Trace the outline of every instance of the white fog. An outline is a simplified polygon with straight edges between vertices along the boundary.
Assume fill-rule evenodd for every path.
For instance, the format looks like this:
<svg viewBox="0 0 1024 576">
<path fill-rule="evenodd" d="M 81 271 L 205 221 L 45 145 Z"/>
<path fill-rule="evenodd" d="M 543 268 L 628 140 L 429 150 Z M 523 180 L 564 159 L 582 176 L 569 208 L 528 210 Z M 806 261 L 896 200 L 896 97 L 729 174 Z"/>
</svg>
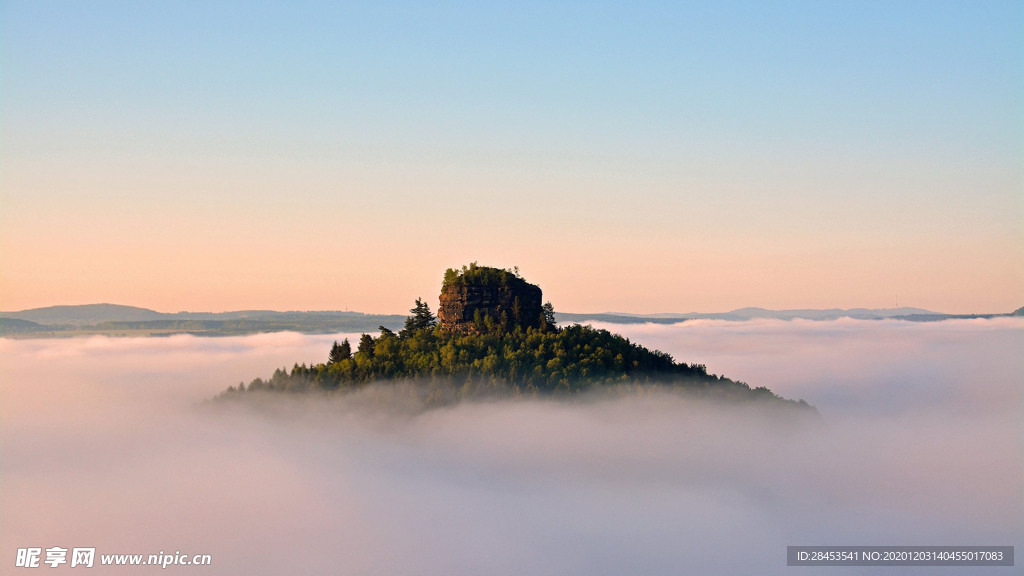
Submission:
<svg viewBox="0 0 1024 576">
<path fill-rule="evenodd" d="M 723 407 L 663 394 L 580 401 L 516 400 L 462 404 L 423 412 L 381 409 L 370 391 L 326 402 L 283 396 L 271 405 L 212 407 L 202 402 L 230 386 L 299 362 L 323 362 L 334 336 L 282 333 L 240 337 L 101 338 L 0 341 L 0 566 L 14 566 L 17 547 L 95 547 L 98 554 L 210 553 L 211 566 L 169 566 L 178 574 L 620 575 L 625 574 L 792 574 L 814 569 L 786 567 L 786 545 L 1016 545 L 1024 534 L 1024 319 L 1005 319 L 915 323 L 895 321 L 696 321 L 673 325 L 603 326 L 685 362 L 705 363 L 710 371 L 816 405 L 821 424 L 784 425 L 750 408 Z M 89 573 L 129 574 L 159 570 L 96 566 Z M 843 568 L 835 573 L 889 573 L 896 569 Z M 974 568 L 978 574 L 1011 574 L 1015 568 Z M 944 573 L 972 573 L 970 569 L 944 569 Z"/>
</svg>

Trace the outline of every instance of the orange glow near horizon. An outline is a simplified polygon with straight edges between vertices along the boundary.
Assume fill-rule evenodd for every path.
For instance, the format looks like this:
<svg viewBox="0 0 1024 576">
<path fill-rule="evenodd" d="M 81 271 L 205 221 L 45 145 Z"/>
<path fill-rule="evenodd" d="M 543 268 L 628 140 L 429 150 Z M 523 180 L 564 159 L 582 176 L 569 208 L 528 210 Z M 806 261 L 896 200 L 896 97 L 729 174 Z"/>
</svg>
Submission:
<svg viewBox="0 0 1024 576">
<path fill-rule="evenodd" d="M 513 223 L 503 221 L 499 227 L 440 228 L 427 224 L 357 220 L 332 228 L 333 216 L 299 211 L 309 216 L 302 222 L 260 218 L 225 220 L 210 216 L 181 219 L 138 214 L 128 223 L 102 215 L 79 216 L 78 222 L 56 216 L 50 226 L 5 227 L 0 246 L 4 262 L 0 283 L 0 310 L 16 310 L 62 304 L 113 303 L 139 306 L 167 312 L 254 309 L 299 310 L 347 310 L 404 314 L 416 297 L 425 297 L 434 307 L 444 269 L 472 262 L 502 267 L 519 266 L 526 279 L 541 286 L 557 310 L 586 312 L 719 312 L 747 306 L 770 308 L 892 308 L 898 304 L 954 313 L 1007 312 L 1023 305 L 1024 284 L 1004 257 L 1016 251 L 1012 241 L 966 244 L 955 238 L 909 241 L 900 248 L 886 247 L 884 239 L 856 244 L 843 237 L 815 241 L 680 229 L 678 233 L 620 226 L 600 231 L 579 223 L 570 223 L 521 241 Z"/>
<path fill-rule="evenodd" d="M 915 306 L 950 313 L 1007 312 L 1024 305 L 1024 156 L 1019 135 L 1021 48 L 1019 5 L 902 6 L 899 10 L 810 2 L 792 19 L 793 6 L 610 5 L 598 10 L 562 5 L 524 19 L 483 4 L 463 13 L 354 4 L 310 6 L 311 19 L 281 4 L 247 9 L 242 27 L 235 9 L 156 3 L 133 11 L 15 1 L 0 8 L 0 97 L 0 310 L 107 302 L 161 310 L 336 309 L 404 314 L 417 296 L 435 300 L 444 269 L 469 264 L 516 266 L 562 311 L 711 312 L 753 306 L 777 309 Z"/>
</svg>

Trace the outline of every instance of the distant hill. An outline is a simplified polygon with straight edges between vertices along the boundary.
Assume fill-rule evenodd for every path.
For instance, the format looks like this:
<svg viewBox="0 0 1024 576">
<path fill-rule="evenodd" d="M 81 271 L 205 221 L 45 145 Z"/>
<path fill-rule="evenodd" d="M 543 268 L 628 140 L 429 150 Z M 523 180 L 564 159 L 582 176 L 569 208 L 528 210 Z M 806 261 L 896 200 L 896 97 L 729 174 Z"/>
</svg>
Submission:
<svg viewBox="0 0 1024 576">
<path fill-rule="evenodd" d="M 644 315 L 621 313 L 606 313 L 584 314 L 578 313 L 557 315 L 560 320 L 575 321 L 587 320 L 612 323 L 635 323 L 639 322 L 660 323 L 671 323 L 694 319 L 706 319 L 736 321 L 756 319 L 775 319 L 788 320 L 797 319 L 820 320 L 832 320 L 845 317 L 859 319 L 874 319 L 897 318 L 914 315 L 942 315 L 925 309 L 906 307 L 887 309 L 868 309 L 864 308 L 844 309 L 805 309 L 775 310 L 753 307 L 748 307 L 722 313 L 663 313 Z"/>
<path fill-rule="evenodd" d="M 48 325 L 86 326 L 108 321 L 141 321 L 162 319 L 166 315 L 144 308 L 104 303 L 98 304 L 44 307 L 16 312 L 0 312 L 0 316 L 7 318 L 18 319 Z"/>
<path fill-rule="evenodd" d="M 4 317 L 0 317 L 0 335 L 13 334 L 22 334 L 42 332 L 46 331 L 50 329 L 46 326 L 25 320 Z"/>
<path fill-rule="evenodd" d="M 918 308 L 904 307 L 888 309 L 868 309 L 864 308 L 842 309 L 825 309 L 821 310 L 813 309 L 769 310 L 761 308 L 752 307 L 735 310 L 728 314 L 746 319 L 767 318 L 789 320 L 794 319 L 829 320 L 847 317 L 858 319 L 880 319 L 897 317 L 915 314 L 935 314 L 927 310 Z"/>
<path fill-rule="evenodd" d="M 316 334 L 350 332 L 375 332 L 382 326 L 395 331 L 402 327 L 405 316 L 344 311 L 294 311 L 248 310 L 221 312 L 186 312 L 164 313 L 144 308 L 104 303 L 84 305 L 55 306 L 10 312 L 0 312 L 0 335 L 19 337 L 82 336 L 94 335 L 139 336 L 185 333 L 210 336 L 239 335 L 266 332 L 291 331 Z M 765 318 L 787 320 L 797 319 L 830 320 L 846 317 L 860 319 L 894 319 L 919 322 L 971 318 L 989 318 L 1003 316 L 1024 316 L 1024 307 L 1009 314 L 947 314 L 909 307 L 886 309 L 809 309 L 773 310 L 751 307 L 720 313 L 666 313 L 643 315 L 624 313 L 555 313 L 558 324 L 598 322 L 614 324 L 650 323 L 669 324 L 696 319 L 739 321 Z"/>
<path fill-rule="evenodd" d="M 56 306 L 13 312 L 0 312 L 0 335 L 84 336 L 93 334 L 142 336 L 181 333 L 214 336 L 286 331 L 309 333 L 366 332 L 378 330 L 380 326 L 396 329 L 402 326 L 404 316 L 341 311 L 287 312 L 264 310 L 234 311 L 217 313 L 205 312 L 162 313 L 143 308 L 110 304 L 92 304 L 73 306 Z"/>
</svg>

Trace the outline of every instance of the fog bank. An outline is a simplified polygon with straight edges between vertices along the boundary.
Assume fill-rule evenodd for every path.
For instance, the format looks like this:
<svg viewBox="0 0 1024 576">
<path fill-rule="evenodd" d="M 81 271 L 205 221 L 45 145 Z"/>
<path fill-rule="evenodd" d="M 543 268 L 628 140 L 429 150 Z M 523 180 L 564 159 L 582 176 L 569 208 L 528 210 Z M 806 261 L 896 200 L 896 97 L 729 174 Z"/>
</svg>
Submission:
<svg viewBox="0 0 1024 576">
<path fill-rule="evenodd" d="M 835 544 L 864 545 L 1021 544 L 1024 527 L 1022 320 L 1001 319 L 918 324 L 892 321 L 690 322 L 672 326 L 616 326 L 608 328 L 709 370 L 818 405 L 824 420 L 820 426 L 783 426 L 753 410 L 722 407 L 662 394 L 581 402 L 531 400 L 473 403 L 424 412 L 374 409 L 373 391 L 326 403 L 291 397 L 272 404 L 210 408 L 198 402 L 232 385 L 298 362 L 323 361 L 335 337 L 284 333 L 231 338 L 0 340 L 0 565 L 12 568 L 17 547 L 97 547 L 97 553 L 211 553 L 212 567 L 168 567 L 178 573 L 235 574 L 573 574 L 794 573 L 784 565 L 786 545 Z M 95 566 L 90 573 L 126 574 L 156 569 Z M 1013 573 L 1014 568 L 977 568 L 979 574 Z"/>
</svg>

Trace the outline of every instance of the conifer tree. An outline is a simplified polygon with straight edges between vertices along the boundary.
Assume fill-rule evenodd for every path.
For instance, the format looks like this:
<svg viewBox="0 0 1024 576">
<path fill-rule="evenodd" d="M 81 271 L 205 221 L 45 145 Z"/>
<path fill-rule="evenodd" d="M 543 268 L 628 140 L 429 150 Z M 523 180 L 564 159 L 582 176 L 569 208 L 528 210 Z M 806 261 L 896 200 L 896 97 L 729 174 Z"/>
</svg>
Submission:
<svg viewBox="0 0 1024 576">
<path fill-rule="evenodd" d="M 419 330 L 432 328 L 437 325 L 437 320 L 432 313 L 428 305 L 419 298 L 417 298 L 414 307 L 409 311 L 413 314 L 406 318 L 404 329 L 400 332 L 400 336 L 405 337 L 409 336 Z"/>
<path fill-rule="evenodd" d="M 554 309 L 552 303 L 549 301 L 542 306 L 542 311 L 541 324 L 542 330 L 557 330 L 557 328 Z"/>
<path fill-rule="evenodd" d="M 373 358 L 375 344 L 372 336 L 368 334 L 362 334 L 359 343 L 357 352 L 364 354 L 368 358 Z"/>
<path fill-rule="evenodd" d="M 351 346 L 347 338 L 340 344 L 336 341 L 334 342 L 329 355 L 328 364 L 332 364 L 351 358 Z"/>
</svg>

